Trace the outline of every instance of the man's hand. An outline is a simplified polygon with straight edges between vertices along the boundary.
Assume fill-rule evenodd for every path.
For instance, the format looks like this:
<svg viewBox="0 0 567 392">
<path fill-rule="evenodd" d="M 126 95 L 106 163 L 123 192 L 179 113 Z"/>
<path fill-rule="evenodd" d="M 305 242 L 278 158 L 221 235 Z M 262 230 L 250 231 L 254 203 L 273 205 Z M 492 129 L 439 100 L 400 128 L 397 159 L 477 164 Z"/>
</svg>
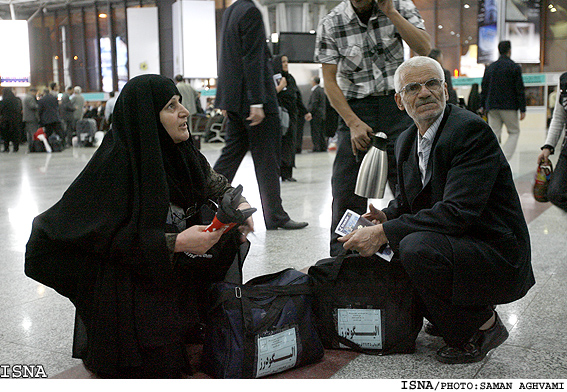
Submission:
<svg viewBox="0 0 567 392">
<path fill-rule="evenodd" d="M 387 217 L 385 213 L 382 211 L 377 209 L 372 205 L 374 204 L 370 204 L 369 207 L 370 212 L 368 212 L 361 216 L 369 220 L 375 224 L 378 224 L 383 223 L 387 221 Z"/>
<path fill-rule="evenodd" d="M 393 3 L 393 0 L 376 0 L 377 4 L 380 10 L 387 16 L 393 11 L 395 10 Z"/>
<path fill-rule="evenodd" d="M 304 117 L 305 121 L 311 121 L 312 119 L 312 114 L 310 113 L 306 113 Z"/>
<path fill-rule="evenodd" d="M 264 120 L 265 116 L 263 108 L 254 107 L 250 107 L 250 116 L 245 120 L 247 120 L 251 121 L 250 126 L 254 126 L 259 124 Z"/>
<path fill-rule="evenodd" d="M 526 112 L 520 112 L 520 120 L 524 120 L 526 116 Z"/>
<path fill-rule="evenodd" d="M 383 227 L 380 223 L 379 225 L 366 227 L 358 229 L 343 237 L 339 237 L 338 241 L 343 243 L 343 247 L 347 250 L 351 249 L 359 252 L 361 256 L 368 257 L 378 252 L 382 245 L 389 243 L 383 229 Z"/>
<path fill-rule="evenodd" d="M 356 155 L 358 150 L 362 151 L 366 151 L 371 142 L 369 135 L 373 133 L 373 129 L 361 120 L 357 118 L 357 119 L 348 125 L 350 129 L 351 142 L 353 154 Z"/>
</svg>

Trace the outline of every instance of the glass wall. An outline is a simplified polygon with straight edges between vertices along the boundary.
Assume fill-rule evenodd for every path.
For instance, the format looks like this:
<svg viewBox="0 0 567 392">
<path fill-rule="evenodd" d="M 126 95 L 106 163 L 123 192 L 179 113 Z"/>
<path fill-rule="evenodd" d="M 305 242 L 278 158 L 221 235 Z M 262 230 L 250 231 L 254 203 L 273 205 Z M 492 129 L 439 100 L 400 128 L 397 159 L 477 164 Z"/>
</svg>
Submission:
<svg viewBox="0 0 567 392">
<path fill-rule="evenodd" d="M 63 89 L 67 86 L 81 86 L 85 92 L 96 91 L 110 92 L 120 90 L 128 79 L 128 63 L 126 6 L 155 6 L 155 1 L 140 1 L 133 5 L 126 1 L 110 2 L 94 2 L 90 5 L 74 8 L 71 2 L 65 7 L 49 10 L 32 19 L 29 24 L 31 65 L 31 85 L 43 87 L 54 81 Z"/>
</svg>

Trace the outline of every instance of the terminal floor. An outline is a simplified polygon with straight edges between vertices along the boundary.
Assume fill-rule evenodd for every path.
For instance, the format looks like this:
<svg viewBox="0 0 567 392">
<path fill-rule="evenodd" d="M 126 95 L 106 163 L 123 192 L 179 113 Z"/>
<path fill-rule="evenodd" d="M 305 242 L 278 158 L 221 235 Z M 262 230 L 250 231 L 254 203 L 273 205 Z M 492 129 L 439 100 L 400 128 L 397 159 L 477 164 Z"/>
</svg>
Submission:
<svg viewBox="0 0 567 392">
<path fill-rule="evenodd" d="M 516 153 L 510 162 L 531 235 L 533 264 L 537 282 L 526 297 L 514 303 L 498 306 L 499 313 L 510 334 L 508 340 L 479 363 L 464 365 L 444 365 L 435 360 L 435 351 L 444 344 L 442 340 L 420 333 L 415 354 L 383 356 L 358 355 L 347 351 L 328 351 L 321 363 L 281 374 L 275 378 L 402 379 L 567 379 L 567 284 L 567 258 L 566 254 L 567 214 L 548 203 L 536 203 L 530 193 L 538 152 L 545 139 L 545 130 L 523 129 Z M 33 218 L 56 202 L 92 156 L 94 148 L 68 149 L 60 153 L 27 154 L 23 145 L 18 153 L 0 153 L 0 304 L 0 365 L 41 364 L 50 378 L 91 378 L 78 360 L 71 358 L 74 312 L 73 304 L 52 290 L 26 277 L 23 272 L 24 251 Z M 310 222 L 306 229 L 294 231 L 266 231 L 261 211 L 255 213 L 255 233 L 249 236 L 252 246 L 244 267 L 245 280 L 291 267 L 303 270 L 328 255 L 331 202 L 330 178 L 334 152 L 314 153 L 305 148 L 296 158 L 295 181 L 281 183 L 283 205 L 293 219 Z M 253 206 L 261 209 L 252 160 L 247 155 L 233 183 L 244 185 L 244 193 Z M 212 164 L 219 155 L 222 143 L 203 143 L 202 150 Z M 391 197 L 389 190 L 384 199 L 372 201 L 379 207 L 384 206 Z M 194 377 L 205 377 L 202 373 Z"/>
</svg>

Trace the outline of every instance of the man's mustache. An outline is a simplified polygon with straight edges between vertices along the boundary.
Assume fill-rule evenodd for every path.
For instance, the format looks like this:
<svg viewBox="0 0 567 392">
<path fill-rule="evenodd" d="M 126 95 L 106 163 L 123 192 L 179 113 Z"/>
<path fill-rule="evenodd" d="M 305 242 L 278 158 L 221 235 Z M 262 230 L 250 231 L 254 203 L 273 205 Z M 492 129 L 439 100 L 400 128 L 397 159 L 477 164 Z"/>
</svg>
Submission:
<svg viewBox="0 0 567 392">
<path fill-rule="evenodd" d="M 416 105 L 417 107 L 431 103 L 437 103 L 437 102 L 434 98 L 428 97 L 430 98 L 421 99 L 418 101 Z"/>
</svg>

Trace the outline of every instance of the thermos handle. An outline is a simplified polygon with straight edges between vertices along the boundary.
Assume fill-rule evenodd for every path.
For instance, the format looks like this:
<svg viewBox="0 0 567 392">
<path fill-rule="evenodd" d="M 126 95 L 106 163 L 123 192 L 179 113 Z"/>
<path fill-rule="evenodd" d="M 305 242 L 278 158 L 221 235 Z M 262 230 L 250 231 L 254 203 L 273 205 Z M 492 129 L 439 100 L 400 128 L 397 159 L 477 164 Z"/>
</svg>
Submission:
<svg viewBox="0 0 567 392">
<path fill-rule="evenodd" d="M 382 132 L 372 135 L 370 135 L 372 141 L 372 145 L 377 148 L 383 151 L 386 151 L 387 145 L 387 139 L 386 135 Z"/>
</svg>

